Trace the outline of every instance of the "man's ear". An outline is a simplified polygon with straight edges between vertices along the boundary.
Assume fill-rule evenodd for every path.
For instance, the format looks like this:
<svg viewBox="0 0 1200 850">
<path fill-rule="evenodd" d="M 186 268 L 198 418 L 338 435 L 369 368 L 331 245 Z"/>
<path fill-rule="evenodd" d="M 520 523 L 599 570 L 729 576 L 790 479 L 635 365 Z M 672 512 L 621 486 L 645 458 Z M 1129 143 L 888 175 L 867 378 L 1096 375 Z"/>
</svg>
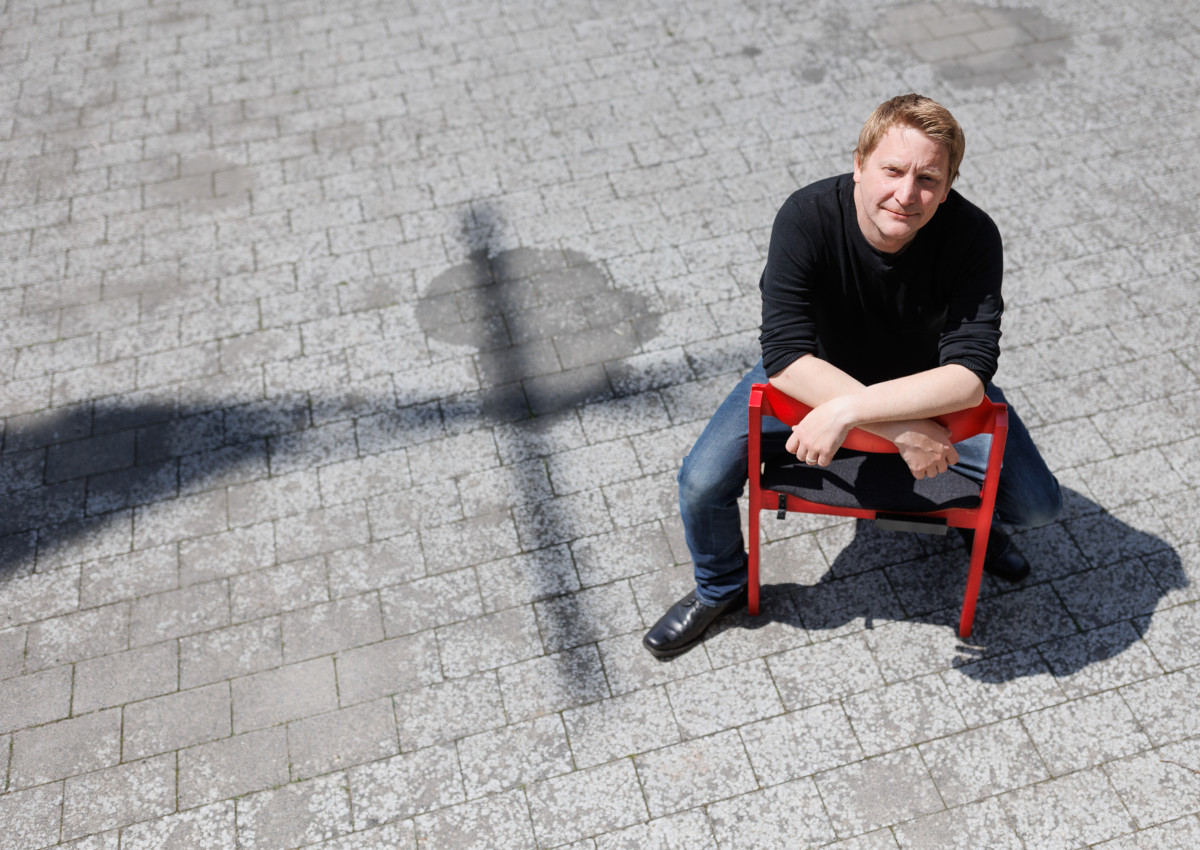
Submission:
<svg viewBox="0 0 1200 850">
<path fill-rule="evenodd" d="M 861 179 L 861 170 L 859 156 L 855 152 L 853 160 L 853 179 L 857 184 Z"/>
</svg>

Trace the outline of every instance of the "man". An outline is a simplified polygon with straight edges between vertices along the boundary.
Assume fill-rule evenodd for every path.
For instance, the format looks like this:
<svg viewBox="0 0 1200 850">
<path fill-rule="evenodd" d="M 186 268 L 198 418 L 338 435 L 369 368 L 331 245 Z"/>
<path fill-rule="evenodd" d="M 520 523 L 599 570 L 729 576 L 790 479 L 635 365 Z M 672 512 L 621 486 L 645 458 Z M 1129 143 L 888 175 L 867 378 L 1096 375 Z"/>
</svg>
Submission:
<svg viewBox="0 0 1200 850">
<path fill-rule="evenodd" d="M 916 479 L 944 474 L 950 466 L 981 481 L 986 462 L 986 436 L 954 445 L 933 417 L 977 405 L 984 395 L 1004 402 L 1003 392 L 990 383 L 998 365 L 1001 312 L 1002 244 L 996 227 L 988 216 L 952 189 L 965 150 L 962 129 L 944 106 L 911 93 L 882 103 L 864 124 L 854 155 L 854 173 L 819 181 L 792 194 L 776 216 L 762 279 L 762 359 L 724 401 L 683 463 L 679 475 L 681 516 L 694 565 L 696 589 L 675 604 L 646 634 L 643 645 L 659 658 L 679 654 L 695 645 L 713 620 L 745 601 L 746 558 L 737 503 L 747 480 L 748 399 L 752 383 L 767 381 L 815 409 L 792 430 L 775 420 L 764 420 L 763 451 L 788 451 L 809 464 L 828 465 L 850 429 L 857 426 L 893 441 Z M 1059 487 L 1012 408 L 995 513 L 998 522 L 1034 528 L 1052 521 L 1062 506 Z M 1000 529 L 992 528 L 984 569 L 1004 579 L 1020 582 L 1030 566 Z"/>
</svg>

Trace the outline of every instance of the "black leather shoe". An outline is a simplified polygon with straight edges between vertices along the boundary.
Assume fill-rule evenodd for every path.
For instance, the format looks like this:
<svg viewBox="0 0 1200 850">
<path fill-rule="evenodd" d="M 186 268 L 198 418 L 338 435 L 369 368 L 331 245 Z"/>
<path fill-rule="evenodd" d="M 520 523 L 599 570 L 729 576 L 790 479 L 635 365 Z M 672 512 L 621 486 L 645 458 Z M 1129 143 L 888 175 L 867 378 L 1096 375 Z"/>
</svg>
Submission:
<svg viewBox="0 0 1200 850">
<path fill-rule="evenodd" d="M 745 603 L 748 594 L 744 586 L 738 593 L 719 606 L 711 607 L 700 602 L 696 597 L 694 590 L 673 605 L 644 636 L 643 645 L 656 657 L 668 657 L 683 653 L 699 642 L 707 628 L 721 615 L 727 611 L 736 609 Z"/>
<path fill-rule="evenodd" d="M 1023 580 L 1030 574 L 1031 568 L 1028 562 L 1012 542 L 1008 535 L 994 526 L 989 534 L 984 564 L 984 571 L 1000 579 L 1015 583 Z M 966 529 L 958 529 L 969 551 L 973 543 L 974 531 Z"/>
</svg>

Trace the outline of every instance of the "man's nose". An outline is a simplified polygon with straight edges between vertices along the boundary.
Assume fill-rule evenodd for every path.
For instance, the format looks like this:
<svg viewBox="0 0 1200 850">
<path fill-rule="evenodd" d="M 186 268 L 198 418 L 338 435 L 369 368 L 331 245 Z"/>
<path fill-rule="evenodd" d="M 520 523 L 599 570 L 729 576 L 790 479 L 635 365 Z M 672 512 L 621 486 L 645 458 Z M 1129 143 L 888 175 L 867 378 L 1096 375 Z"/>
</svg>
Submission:
<svg viewBox="0 0 1200 850">
<path fill-rule="evenodd" d="M 895 194 L 898 201 L 904 205 L 909 205 L 915 201 L 918 193 L 915 178 L 906 175 L 897 183 Z"/>
</svg>

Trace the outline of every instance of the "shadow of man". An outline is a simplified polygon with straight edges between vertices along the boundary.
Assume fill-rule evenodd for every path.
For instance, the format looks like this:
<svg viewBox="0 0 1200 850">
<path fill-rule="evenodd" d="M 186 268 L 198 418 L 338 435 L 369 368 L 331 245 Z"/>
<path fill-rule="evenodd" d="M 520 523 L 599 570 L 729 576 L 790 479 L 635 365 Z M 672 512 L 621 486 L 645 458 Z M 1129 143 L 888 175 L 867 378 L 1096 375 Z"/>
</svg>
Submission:
<svg viewBox="0 0 1200 850">
<path fill-rule="evenodd" d="M 1161 523 L 1148 508 L 1136 528 L 1075 491 L 1064 490 L 1068 516 L 1048 527 L 1015 535 L 1015 540 L 1033 565 L 1033 575 L 1015 587 L 985 575 L 972 637 L 959 645 L 959 654 L 951 663 L 964 675 L 983 682 L 999 682 L 1049 672 L 1059 679 L 1119 655 L 1138 642 L 1170 595 L 1189 586 L 1189 579 L 1178 552 L 1162 537 L 1146 528 L 1161 528 Z M 866 520 L 842 525 L 854 534 L 814 584 L 784 582 L 764 586 L 764 615 L 731 617 L 727 628 L 760 628 L 774 621 L 796 621 L 814 638 L 859 622 L 868 630 L 884 622 L 905 620 L 956 629 L 966 582 L 967 553 L 957 535 L 939 537 L 882 531 Z M 772 545 L 764 546 L 764 562 L 768 561 Z M 786 596 L 793 605 L 778 604 Z"/>
</svg>

